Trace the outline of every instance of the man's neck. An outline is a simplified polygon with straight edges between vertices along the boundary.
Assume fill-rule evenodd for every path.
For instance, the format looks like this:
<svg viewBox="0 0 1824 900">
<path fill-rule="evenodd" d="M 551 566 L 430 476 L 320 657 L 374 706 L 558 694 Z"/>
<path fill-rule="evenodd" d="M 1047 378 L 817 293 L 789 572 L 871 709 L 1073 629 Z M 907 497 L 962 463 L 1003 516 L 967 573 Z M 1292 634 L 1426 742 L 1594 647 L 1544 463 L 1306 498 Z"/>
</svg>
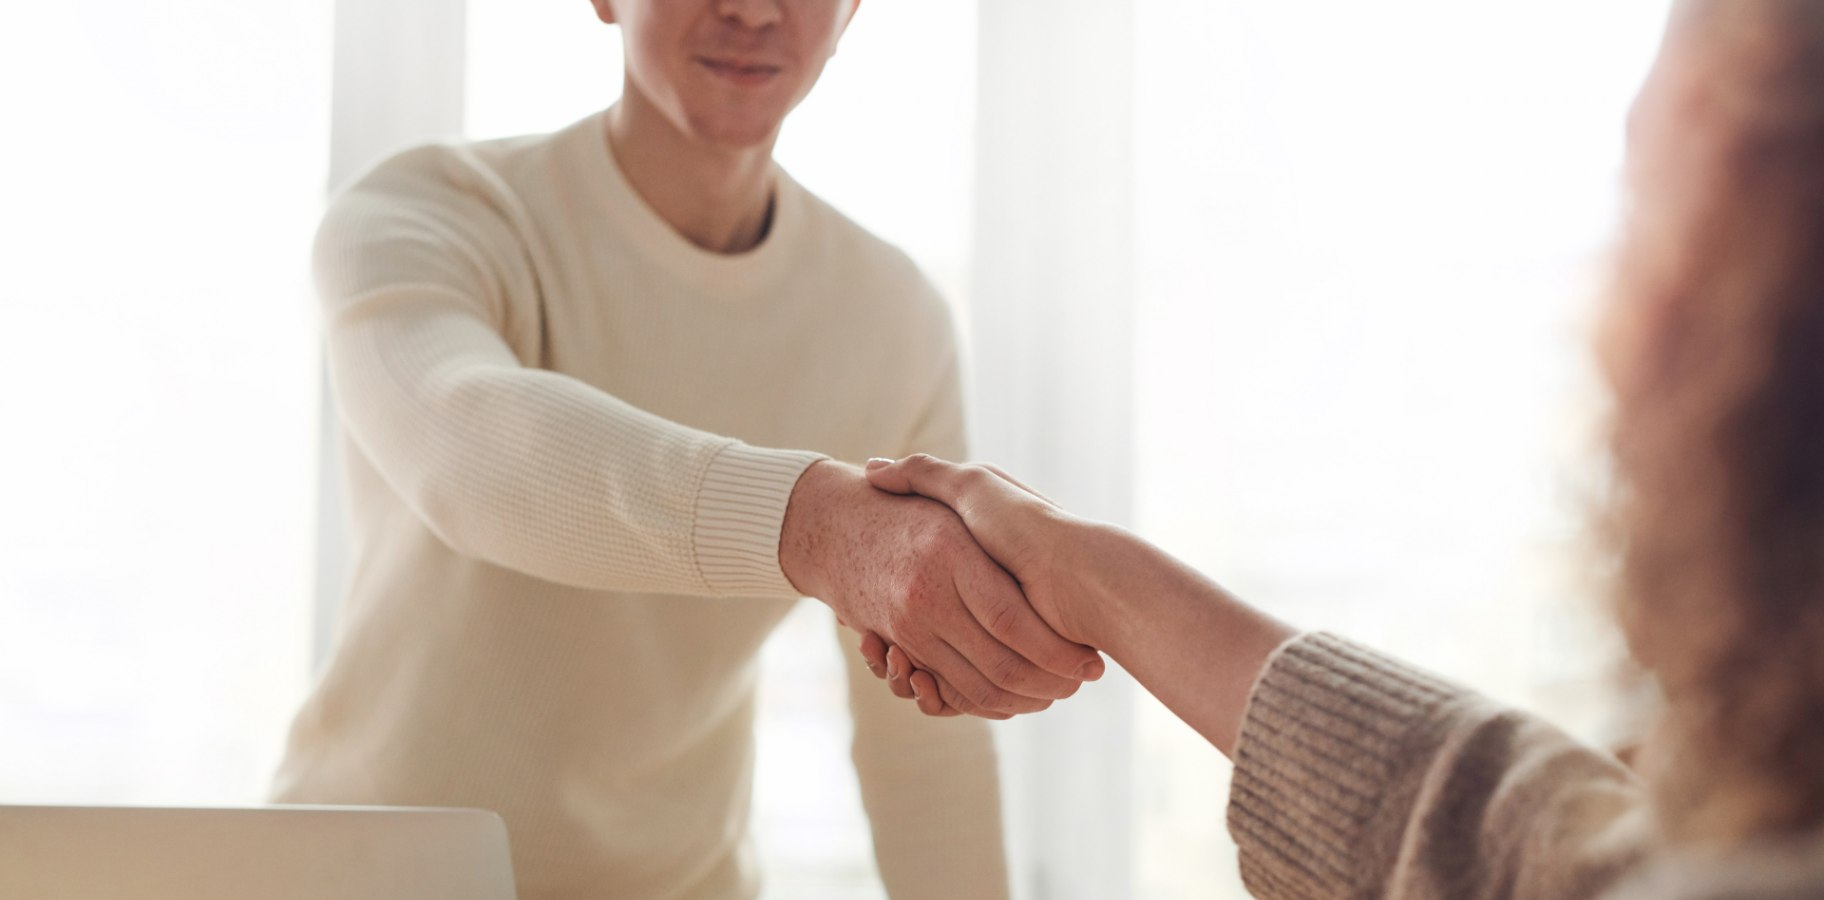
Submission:
<svg viewBox="0 0 1824 900">
<path fill-rule="evenodd" d="M 734 149 L 708 145 L 679 132 L 661 112 L 630 86 L 607 117 L 606 138 L 625 177 L 637 192 L 665 221 L 692 243 L 712 252 L 734 254 L 751 250 L 764 239 L 771 219 L 773 185 L 770 140 L 762 146 Z"/>
</svg>

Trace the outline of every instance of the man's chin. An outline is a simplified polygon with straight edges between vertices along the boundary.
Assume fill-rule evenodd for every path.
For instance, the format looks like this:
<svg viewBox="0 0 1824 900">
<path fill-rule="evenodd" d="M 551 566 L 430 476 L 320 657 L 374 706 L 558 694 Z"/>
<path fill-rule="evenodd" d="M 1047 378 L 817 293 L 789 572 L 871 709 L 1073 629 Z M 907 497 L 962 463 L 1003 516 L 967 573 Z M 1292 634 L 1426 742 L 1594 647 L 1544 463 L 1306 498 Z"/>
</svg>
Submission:
<svg viewBox="0 0 1824 900">
<path fill-rule="evenodd" d="M 711 143 L 728 150 L 737 151 L 770 149 L 778 134 L 777 126 L 769 129 L 757 129 L 720 132 L 706 136 Z"/>
<path fill-rule="evenodd" d="M 693 124 L 693 132 L 698 139 L 729 150 L 763 149 L 771 146 L 777 137 L 783 117 L 714 116 L 701 118 Z"/>
</svg>

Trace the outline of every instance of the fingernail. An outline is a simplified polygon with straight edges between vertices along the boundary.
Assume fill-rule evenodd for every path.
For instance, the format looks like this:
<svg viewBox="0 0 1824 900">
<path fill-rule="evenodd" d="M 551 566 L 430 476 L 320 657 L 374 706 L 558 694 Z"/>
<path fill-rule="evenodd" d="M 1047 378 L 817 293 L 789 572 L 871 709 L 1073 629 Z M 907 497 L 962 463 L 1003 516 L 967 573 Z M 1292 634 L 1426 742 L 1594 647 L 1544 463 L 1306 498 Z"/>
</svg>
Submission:
<svg viewBox="0 0 1824 900">
<path fill-rule="evenodd" d="M 914 694 L 916 700 L 917 699 L 922 700 L 922 695 L 919 690 L 918 686 L 916 682 L 911 682 L 910 688 Z"/>
<path fill-rule="evenodd" d="M 1105 666 L 1099 657 L 1085 663 L 1077 672 L 1078 680 L 1098 680 L 1105 671 Z"/>
<path fill-rule="evenodd" d="M 887 661 L 887 674 L 889 679 L 897 678 L 896 665 L 890 656 Z"/>
<path fill-rule="evenodd" d="M 866 470 L 871 471 L 891 465 L 893 461 L 885 458 L 870 458 L 866 463 Z"/>
</svg>

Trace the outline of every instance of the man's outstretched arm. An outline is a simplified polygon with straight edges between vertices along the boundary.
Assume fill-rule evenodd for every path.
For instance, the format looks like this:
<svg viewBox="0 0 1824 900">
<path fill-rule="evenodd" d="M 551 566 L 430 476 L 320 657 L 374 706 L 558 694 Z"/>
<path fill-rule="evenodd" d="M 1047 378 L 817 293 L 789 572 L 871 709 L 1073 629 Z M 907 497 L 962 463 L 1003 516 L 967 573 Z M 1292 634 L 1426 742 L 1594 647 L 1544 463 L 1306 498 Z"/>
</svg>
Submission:
<svg viewBox="0 0 1824 900">
<path fill-rule="evenodd" d="M 459 152 L 434 149 L 409 153 L 384 164 L 334 201 L 319 232 L 315 275 L 325 311 L 330 370 L 348 433 L 390 488 L 432 533 L 464 555 L 544 579 L 594 589 L 725 596 L 815 595 L 851 622 L 894 637 L 916 658 L 958 685 L 958 707 L 986 713 L 1028 711 L 1074 690 L 1076 673 L 1095 655 L 1052 636 L 947 509 L 930 501 L 885 496 L 868 487 L 858 468 L 820 461 L 822 454 L 754 447 L 656 416 L 575 378 L 523 364 L 505 338 L 515 325 L 509 298 L 537 290 L 512 237 L 522 229 L 504 198 L 491 201 Z"/>
</svg>

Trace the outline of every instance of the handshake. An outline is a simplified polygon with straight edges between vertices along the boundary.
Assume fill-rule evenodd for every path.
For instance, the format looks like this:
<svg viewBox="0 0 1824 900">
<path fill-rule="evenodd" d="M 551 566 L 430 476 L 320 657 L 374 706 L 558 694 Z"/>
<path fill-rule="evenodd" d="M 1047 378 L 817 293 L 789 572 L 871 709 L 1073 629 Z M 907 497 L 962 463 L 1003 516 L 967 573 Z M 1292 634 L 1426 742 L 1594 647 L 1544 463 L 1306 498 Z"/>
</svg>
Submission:
<svg viewBox="0 0 1824 900">
<path fill-rule="evenodd" d="M 829 604 L 842 624 L 865 634 L 861 650 L 870 670 L 928 715 L 968 714 L 996 719 L 1043 710 L 1104 673 L 1105 665 L 1096 650 L 1096 611 L 1079 571 L 1064 571 L 1072 534 L 1098 527 L 1075 517 L 992 466 L 956 464 L 921 455 L 895 462 L 873 459 L 864 472 L 836 462 L 819 462 L 806 471 L 792 494 L 781 533 L 780 563 L 794 587 Z"/>
</svg>

